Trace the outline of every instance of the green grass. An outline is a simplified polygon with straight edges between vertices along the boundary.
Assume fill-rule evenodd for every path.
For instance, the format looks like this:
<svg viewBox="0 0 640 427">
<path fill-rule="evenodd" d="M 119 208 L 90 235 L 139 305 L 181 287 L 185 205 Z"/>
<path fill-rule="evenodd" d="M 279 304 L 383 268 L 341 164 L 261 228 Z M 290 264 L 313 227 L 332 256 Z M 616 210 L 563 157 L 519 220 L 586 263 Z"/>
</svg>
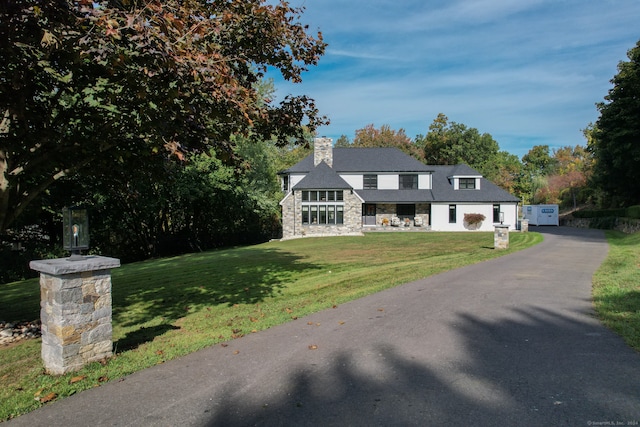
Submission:
<svg viewBox="0 0 640 427">
<path fill-rule="evenodd" d="M 607 231 L 607 237 L 609 244 L 609 253 L 607 258 L 596 273 L 594 277 L 593 296 L 595 308 L 600 319 L 608 327 L 617 333 L 633 348 L 640 352 L 640 233 L 626 235 L 620 232 L 612 231 Z"/>
<path fill-rule="evenodd" d="M 43 375 L 39 339 L 0 349 L 0 420 L 11 418 L 40 407 L 45 396 L 61 398 L 206 347 L 252 333 L 394 286 L 444 271 L 504 255 L 540 242 L 543 238 L 537 233 L 511 233 L 509 250 L 493 250 L 493 233 L 373 233 L 360 237 L 311 238 L 193 254 L 126 265 L 112 271 L 113 333 L 115 356 L 104 364 L 92 363 L 76 373 L 60 376 Z M 0 312 L 4 320 L 33 320 L 39 318 L 39 285 L 37 279 L 0 285 Z"/>
</svg>

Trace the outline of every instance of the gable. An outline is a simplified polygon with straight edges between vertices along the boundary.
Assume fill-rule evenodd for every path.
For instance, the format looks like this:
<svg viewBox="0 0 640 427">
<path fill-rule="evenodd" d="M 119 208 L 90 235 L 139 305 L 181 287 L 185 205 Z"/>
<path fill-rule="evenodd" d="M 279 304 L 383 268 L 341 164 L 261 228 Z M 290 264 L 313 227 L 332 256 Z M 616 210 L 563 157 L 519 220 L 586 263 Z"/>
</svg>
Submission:
<svg viewBox="0 0 640 427">
<path fill-rule="evenodd" d="M 299 182 L 291 189 L 297 190 L 302 189 L 349 189 L 353 188 L 330 167 L 323 161 L 315 167 Z"/>
</svg>

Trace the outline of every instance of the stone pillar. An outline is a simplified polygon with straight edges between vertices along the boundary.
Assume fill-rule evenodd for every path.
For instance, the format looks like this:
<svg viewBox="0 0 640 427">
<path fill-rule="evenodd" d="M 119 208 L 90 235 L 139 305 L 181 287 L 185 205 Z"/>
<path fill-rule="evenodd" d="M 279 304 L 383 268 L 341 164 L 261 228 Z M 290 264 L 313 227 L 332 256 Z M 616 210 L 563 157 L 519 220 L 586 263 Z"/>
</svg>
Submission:
<svg viewBox="0 0 640 427">
<path fill-rule="evenodd" d="M 112 306 L 110 269 L 121 266 L 119 259 L 97 256 L 85 256 L 82 260 L 72 261 L 64 259 L 39 260 L 30 262 L 30 268 L 40 272 L 42 339 L 42 347 L 41 354 L 47 373 L 57 375 L 63 374 L 81 369 L 87 363 L 101 360 L 112 356 Z"/>
<path fill-rule="evenodd" d="M 522 219 L 521 222 L 521 232 L 528 232 L 529 219 Z"/>
<path fill-rule="evenodd" d="M 501 225 L 495 225 L 494 240 L 494 249 L 508 249 L 509 245 L 509 225 L 499 224 Z"/>
</svg>

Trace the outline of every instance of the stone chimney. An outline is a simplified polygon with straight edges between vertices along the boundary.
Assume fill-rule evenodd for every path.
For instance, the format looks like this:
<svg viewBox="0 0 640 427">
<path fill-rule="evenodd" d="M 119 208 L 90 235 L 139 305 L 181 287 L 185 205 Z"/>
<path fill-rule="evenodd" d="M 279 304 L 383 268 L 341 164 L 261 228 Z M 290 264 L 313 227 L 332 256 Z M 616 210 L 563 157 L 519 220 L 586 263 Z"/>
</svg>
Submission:
<svg viewBox="0 0 640 427">
<path fill-rule="evenodd" d="M 322 137 L 318 138 L 314 138 L 314 166 L 316 166 L 323 161 L 330 167 L 332 167 L 333 161 L 332 151 L 333 147 L 333 142 L 332 138 Z"/>
</svg>

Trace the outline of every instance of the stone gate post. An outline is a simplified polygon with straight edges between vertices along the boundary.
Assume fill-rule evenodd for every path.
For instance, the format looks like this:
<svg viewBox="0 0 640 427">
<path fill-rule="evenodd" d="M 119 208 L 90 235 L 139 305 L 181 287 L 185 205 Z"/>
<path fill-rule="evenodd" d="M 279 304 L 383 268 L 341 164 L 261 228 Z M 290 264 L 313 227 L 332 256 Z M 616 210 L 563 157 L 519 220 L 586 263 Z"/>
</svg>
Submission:
<svg viewBox="0 0 640 427">
<path fill-rule="evenodd" d="M 508 249 L 509 245 L 509 225 L 499 224 L 501 225 L 495 225 L 494 240 L 494 249 Z"/>
<path fill-rule="evenodd" d="M 47 373 L 59 375 L 80 369 L 87 363 L 104 359 L 112 355 L 112 306 L 110 269 L 120 267 L 120 259 L 97 256 L 87 256 L 72 262 L 68 258 L 31 261 L 30 268 L 40 272 L 42 339 L 42 357 Z"/>
</svg>

